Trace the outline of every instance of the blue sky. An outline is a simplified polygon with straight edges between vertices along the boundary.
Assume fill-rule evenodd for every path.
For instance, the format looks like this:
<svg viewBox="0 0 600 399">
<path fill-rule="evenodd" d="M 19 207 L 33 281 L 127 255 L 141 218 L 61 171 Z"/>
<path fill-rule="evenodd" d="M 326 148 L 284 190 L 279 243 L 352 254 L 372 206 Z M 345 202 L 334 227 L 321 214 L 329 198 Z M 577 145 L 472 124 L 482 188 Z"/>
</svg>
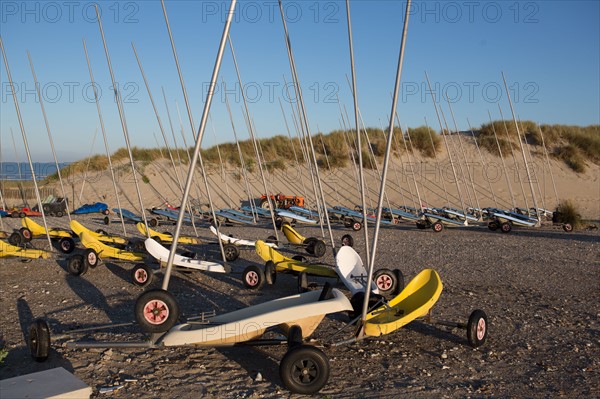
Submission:
<svg viewBox="0 0 600 399">
<path fill-rule="evenodd" d="M 500 73 L 505 72 L 519 118 L 540 122 L 586 125 L 600 123 L 600 1 L 584 1 L 415 1 L 411 13 L 398 114 L 404 125 L 419 126 L 426 120 L 438 129 L 432 102 L 425 88 L 424 71 L 428 72 L 438 97 L 444 92 L 451 99 L 460 129 L 467 128 L 467 117 L 475 127 L 486 121 L 488 109 L 498 119 L 498 102 L 507 116 L 510 112 Z M 92 1 L 3 1 L 0 5 L 1 34 L 5 46 L 34 162 L 53 160 L 26 53 L 31 52 L 60 161 L 70 161 L 104 150 L 99 132 L 92 149 L 92 140 L 99 125 L 81 40 L 86 39 L 95 76 L 102 93 L 101 104 L 111 150 L 125 146 L 117 110 L 110 91 L 111 84 Z M 131 47 L 135 42 L 169 139 L 171 135 L 160 87 L 165 88 L 179 146 L 182 141 L 175 104 L 179 103 L 188 143 L 192 138 L 160 1 L 101 1 L 100 5 L 106 36 L 115 74 L 125 100 L 125 113 L 133 146 L 154 147 L 162 137 Z M 339 101 L 352 114 L 352 98 L 345 76 L 350 74 L 345 1 L 284 1 L 294 51 L 312 132 L 340 129 Z M 282 98 L 288 122 L 292 117 L 283 79 L 291 80 L 279 11 L 275 1 L 240 1 L 231 34 L 259 138 L 287 133 L 277 99 Z M 405 2 L 352 0 L 351 5 L 360 107 L 367 126 L 379 127 L 389 115 L 405 6 Z M 183 71 L 197 129 L 221 33 L 228 1 L 165 1 Z M 1 63 L 1 127 L 2 161 L 15 161 L 10 129 L 14 132 L 19 160 L 24 160 L 24 150 L 13 101 L 8 89 L 6 69 Z M 216 135 L 209 124 L 202 146 L 234 140 L 225 105 L 221 82 L 211 113 Z M 238 135 L 244 139 L 249 136 L 241 114 L 242 102 L 229 49 L 226 50 L 221 75 L 229 89 Z"/>
</svg>

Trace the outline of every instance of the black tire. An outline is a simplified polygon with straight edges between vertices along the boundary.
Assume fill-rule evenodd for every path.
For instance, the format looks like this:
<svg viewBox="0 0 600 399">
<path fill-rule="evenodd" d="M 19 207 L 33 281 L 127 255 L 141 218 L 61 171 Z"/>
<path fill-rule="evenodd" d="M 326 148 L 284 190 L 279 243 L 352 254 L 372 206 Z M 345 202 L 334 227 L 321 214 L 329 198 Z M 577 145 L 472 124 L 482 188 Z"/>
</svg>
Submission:
<svg viewBox="0 0 600 399">
<path fill-rule="evenodd" d="M 43 207 L 42 208 L 45 214 L 49 214 L 50 213 L 50 209 L 49 205 L 43 205 Z"/>
<path fill-rule="evenodd" d="M 300 345 L 302 345 L 303 341 L 302 331 L 301 327 L 297 325 L 294 325 L 289 328 L 287 335 L 288 350 L 289 349 L 290 349 Z"/>
<path fill-rule="evenodd" d="M 21 218 L 25 218 L 26 216 L 27 215 L 23 212 L 19 212 L 19 217 Z"/>
<path fill-rule="evenodd" d="M 67 261 L 67 270 L 71 275 L 76 276 L 80 276 L 84 274 L 88 271 L 89 266 L 84 260 L 84 256 L 77 254 L 70 257 Z"/>
<path fill-rule="evenodd" d="M 393 271 L 383 268 L 385 269 L 380 269 L 375 272 L 373 278 L 374 281 L 381 294 L 393 294 L 396 292 L 398 285 L 398 281 L 396 275 Z"/>
<path fill-rule="evenodd" d="M 261 289 L 264 284 L 266 279 L 265 274 L 261 268 L 255 265 L 250 265 L 244 269 L 242 276 L 242 280 L 245 287 L 250 289 L 257 290 Z"/>
<path fill-rule="evenodd" d="M 482 346 L 486 341 L 488 333 L 488 321 L 487 316 L 484 311 L 478 309 L 473 311 L 469 317 L 467 325 L 467 338 L 469 345 L 475 348 Z"/>
<path fill-rule="evenodd" d="M 572 232 L 573 230 L 573 226 L 569 223 L 564 223 L 562 227 L 565 232 Z"/>
<path fill-rule="evenodd" d="M 307 273 L 303 272 L 300 272 L 297 277 L 298 287 L 298 291 L 299 293 L 303 293 L 308 291 L 308 282 Z"/>
<path fill-rule="evenodd" d="M 9 244 L 13 245 L 14 246 L 19 246 L 22 244 L 23 240 L 23 239 L 20 233 L 18 232 L 14 232 L 9 236 L 8 240 Z"/>
<path fill-rule="evenodd" d="M 395 274 L 397 281 L 397 286 L 395 291 L 393 294 L 394 296 L 397 295 L 404 289 L 405 285 L 405 281 L 404 276 L 401 270 L 399 269 L 394 269 L 393 272 Z"/>
<path fill-rule="evenodd" d="M 416 222 L 416 227 L 419 229 L 423 230 L 427 228 L 427 223 L 424 221 L 421 220 Z"/>
<path fill-rule="evenodd" d="M 352 226 L 353 222 L 353 220 L 351 219 L 345 219 L 343 220 L 344 226 L 344 227 L 349 228 Z"/>
<path fill-rule="evenodd" d="M 321 257 L 325 255 L 326 253 L 327 248 L 325 243 L 321 240 L 317 240 L 314 245 L 313 250 L 313 255 L 317 257 Z"/>
<path fill-rule="evenodd" d="M 65 214 L 61 211 L 57 211 L 56 213 L 56 217 L 63 217 L 64 215 Z"/>
<path fill-rule="evenodd" d="M 277 230 L 281 230 L 281 229 L 283 225 L 283 219 L 280 217 L 276 217 L 275 220 L 275 228 L 276 226 Z"/>
<path fill-rule="evenodd" d="M 293 393 L 304 394 L 312 394 L 321 390 L 326 384 L 329 378 L 330 368 L 327 357 L 324 352 L 314 346 L 304 345 L 297 345 L 289 350 L 284 356 L 281 361 L 279 369 L 280 377 L 285 387 Z"/>
<path fill-rule="evenodd" d="M 276 267 L 275 263 L 271 261 L 267 261 L 265 265 L 265 280 L 268 285 L 271 285 L 275 284 L 277 275 Z"/>
<path fill-rule="evenodd" d="M 83 260 L 85 264 L 89 267 L 94 268 L 97 266 L 99 262 L 99 258 L 97 253 L 94 249 L 90 248 L 87 248 L 84 252 L 83 256 Z"/>
<path fill-rule="evenodd" d="M 135 265 L 131 272 L 131 276 L 133 284 L 140 287 L 146 287 L 152 282 L 154 273 L 152 268 L 144 263 L 140 263 Z"/>
<path fill-rule="evenodd" d="M 231 244 L 225 244 L 224 246 L 223 244 L 223 249 L 225 256 L 225 260 L 228 262 L 232 262 L 239 258 L 239 251 L 237 247 L 235 245 Z"/>
<path fill-rule="evenodd" d="M 497 222 L 493 221 L 492 221 L 488 223 L 488 229 L 492 231 L 496 231 L 499 227 L 499 224 Z"/>
<path fill-rule="evenodd" d="M 362 228 L 362 223 L 357 221 L 353 221 L 352 225 L 351 226 L 353 231 L 360 231 Z"/>
<path fill-rule="evenodd" d="M 131 242 L 130 241 L 131 248 L 132 246 L 133 251 L 140 252 L 145 251 L 145 245 L 143 240 L 135 240 Z M 161 243 L 160 239 L 156 241 L 160 243 Z M 157 237 L 153 237 L 153 239 L 159 238 Z"/>
<path fill-rule="evenodd" d="M 148 220 L 148 223 L 150 227 L 157 227 L 158 225 L 158 220 L 155 218 L 150 218 L 152 219 Z"/>
<path fill-rule="evenodd" d="M 260 206 L 261 208 L 265 209 L 269 209 L 269 201 L 266 199 L 265 199 L 261 201 Z"/>
<path fill-rule="evenodd" d="M 179 317 L 179 307 L 173 295 L 166 290 L 158 289 L 154 289 L 146 291 L 136 299 L 135 309 L 135 316 L 137 321 L 145 332 L 152 333 L 162 333 L 168 331 L 176 324 Z"/>
<path fill-rule="evenodd" d="M 341 241 L 341 245 L 344 246 L 348 246 L 353 247 L 354 243 L 353 237 L 350 234 L 346 234 L 342 236 Z"/>
<path fill-rule="evenodd" d="M 435 222 L 432 226 L 433 231 L 437 233 L 443 231 L 444 227 L 442 223 L 440 222 Z"/>
<path fill-rule="evenodd" d="M 69 254 L 73 252 L 75 248 L 75 243 L 73 239 L 69 237 L 64 237 L 59 240 L 58 245 L 59 249 L 62 253 Z"/>
<path fill-rule="evenodd" d="M 306 252 L 311 255 L 314 255 L 314 250 L 316 243 L 318 240 L 314 237 L 308 237 L 310 238 L 306 238 L 303 243 Z"/>
<path fill-rule="evenodd" d="M 32 357 L 38 362 L 44 362 L 48 358 L 50 349 L 50 330 L 46 321 L 42 319 L 36 319 L 31 325 L 29 329 L 28 340 L 28 346 Z"/>
<path fill-rule="evenodd" d="M 510 233 L 512 229 L 512 225 L 508 222 L 505 222 L 500 225 L 501 232 L 505 234 Z"/>
<path fill-rule="evenodd" d="M 109 225 L 110 223 L 110 218 L 109 216 L 105 216 L 103 219 L 103 221 L 105 225 Z"/>
<path fill-rule="evenodd" d="M 22 227 L 19 229 L 19 233 L 23 239 L 22 242 L 25 243 L 31 242 L 33 235 L 31 231 L 27 228 L 26 227 Z"/>
<path fill-rule="evenodd" d="M 11 212 L 11 218 L 19 218 L 20 215 L 18 211 L 15 211 Z"/>
</svg>

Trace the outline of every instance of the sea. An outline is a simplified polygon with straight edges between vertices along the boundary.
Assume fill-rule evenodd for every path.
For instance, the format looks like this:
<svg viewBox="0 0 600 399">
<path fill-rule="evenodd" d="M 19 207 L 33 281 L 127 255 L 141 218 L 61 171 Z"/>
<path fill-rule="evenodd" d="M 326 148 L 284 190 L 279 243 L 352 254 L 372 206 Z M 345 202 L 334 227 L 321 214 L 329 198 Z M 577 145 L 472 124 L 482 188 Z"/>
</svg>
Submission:
<svg viewBox="0 0 600 399">
<path fill-rule="evenodd" d="M 13 181 L 33 181 L 33 174 L 28 162 L 2 162 L 0 165 L 0 180 Z M 42 162 L 33 162 L 33 170 L 38 181 L 43 179 L 57 172 L 56 164 L 53 162 L 40 163 Z M 69 165 L 71 163 L 64 163 L 58 163 L 61 169 Z"/>
</svg>

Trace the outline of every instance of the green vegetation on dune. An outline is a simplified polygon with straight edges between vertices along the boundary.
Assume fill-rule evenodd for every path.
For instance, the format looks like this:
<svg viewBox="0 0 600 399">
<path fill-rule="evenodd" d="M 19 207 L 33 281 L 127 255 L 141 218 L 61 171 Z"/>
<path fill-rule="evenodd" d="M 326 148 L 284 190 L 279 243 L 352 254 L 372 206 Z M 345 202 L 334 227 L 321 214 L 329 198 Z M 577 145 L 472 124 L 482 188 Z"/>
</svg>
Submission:
<svg viewBox="0 0 600 399">
<path fill-rule="evenodd" d="M 562 125 L 539 125 L 530 121 L 519 122 L 520 139 L 533 147 L 531 151 L 541 155 L 542 135 L 550 156 L 562 161 L 578 174 L 586 171 L 586 162 L 600 163 L 600 124 L 585 127 Z M 344 167 L 358 161 L 357 139 L 355 130 L 335 130 L 327 134 L 320 133 L 313 135 L 312 140 L 319 165 L 323 168 L 335 168 Z M 290 141 L 289 137 L 280 135 L 269 138 L 259 139 L 257 145 L 266 168 L 270 171 L 281 170 L 296 166 L 296 159 L 301 164 L 305 164 L 308 153 L 309 138 L 294 138 Z M 504 157 L 510 156 L 510 149 L 519 150 L 519 140 L 514 122 L 507 120 L 484 124 L 473 132 L 480 147 L 496 156 L 500 156 L 498 144 Z M 434 158 L 436 152 L 443 150 L 441 137 L 439 133 L 425 126 L 408 129 L 408 135 L 404 135 L 399 128 L 395 128 L 391 152 L 399 158 L 406 150 L 411 151 L 409 136 L 412 143 L 412 151 L 424 157 Z M 386 134 L 379 128 L 367 128 L 362 130 L 361 141 L 361 150 L 364 168 L 375 169 L 376 163 L 381 164 L 386 148 Z M 224 143 L 201 151 L 203 162 L 209 168 L 214 167 L 222 162 L 240 168 L 241 164 L 236 143 Z M 62 170 L 63 177 L 71 174 L 106 170 L 108 166 L 108 158 L 104 155 L 95 155 L 71 164 Z M 135 160 L 146 164 L 161 159 L 171 159 L 166 148 L 147 148 L 132 147 L 132 154 Z M 257 166 L 254 142 L 246 140 L 239 143 L 247 171 L 254 172 Z M 193 148 L 177 150 L 170 149 L 172 157 L 177 164 L 187 165 Z M 125 148 L 120 148 L 111 156 L 113 162 L 121 168 L 129 163 L 129 156 Z M 45 179 L 48 183 L 57 180 L 57 173 Z M 470 132 L 466 136 L 470 139 Z"/>
</svg>

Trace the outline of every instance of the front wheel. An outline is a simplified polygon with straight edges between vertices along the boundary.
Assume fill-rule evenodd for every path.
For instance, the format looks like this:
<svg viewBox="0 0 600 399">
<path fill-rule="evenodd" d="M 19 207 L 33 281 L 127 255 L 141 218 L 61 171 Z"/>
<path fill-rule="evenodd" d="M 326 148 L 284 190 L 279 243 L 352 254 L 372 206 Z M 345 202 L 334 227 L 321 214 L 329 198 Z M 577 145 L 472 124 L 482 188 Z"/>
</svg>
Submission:
<svg viewBox="0 0 600 399">
<path fill-rule="evenodd" d="M 267 261 L 265 265 L 265 278 L 267 285 L 271 285 L 275 284 L 277 275 L 276 266 L 274 262 L 272 261 Z"/>
<path fill-rule="evenodd" d="M 239 256 L 239 251 L 235 245 L 231 244 L 226 244 L 223 246 L 223 250 L 225 255 L 225 259 L 227 262 L 231 262 L 236 260 Z"/>
<path fill-rule="evenodd" d="M 437 233 L 441 232 L 444 228 L 443 224 L 441 222 L 437 222 L 432 225 L 432 227 L 433 231 Z"/>
<path fill-rule="evenodd" d="M 468 320 L 467 327 L 467 339 L 470 345 L 475 348 L 482 346 L 485 342 L 487 338 L 488 330 L 488 323 L 487 316 L 484 311 L 478 309 L 472 312 Z"/>
<path fill-rule="evenodd" d="M 354 243 L 353 237 L 349 234 L 346 234 L 342 236 L 341 242 L 342 246 L 346 246 L 353 247 Z"/>
<path fill-rule="evenodd" d="M 152 333 L 160 333 L 168 331 L 176 324 L 179 317 L 179 307 L 173 295 L 166 290 L 158 289 L 154 289 L 144 292 L 137 300 L 135 306 L 135 316 L 137 321 L 145 332 Z"/>
<path fill-rule="evenodd" d="M 71 275 L 76 276 L 80 276 L 84 274 L 88 271 L 88 266 L 84 259 L 83 255 L 76 254 L 68 259 L 67 264 L 67 270 Z"/>
<path fill-rule="evenodd" d="M 250 289 L 257 290 L 263 287 L 265 280 L 265 274 L 261 268 L 254 265 L 250 265 L 243 271 L 242 278 L 243 283 L 245 287 Z"/>
<path fill-rule="evenodd" d="M 319 257 L 325 256 L 327 248 L 325 242 L 321 240 L 317 240 L 314 244 L 313 250 L 314 256 Z"/>
<path fill-rule="evenodd" d="M 33 236 L 32 231 L 25 227 L 23 227 L 19 229 L 19 233 L 20 233 L 24 243 L 30 242 L 32 240 Z"/>
<path fill-rule="evenodd" d="M 28 344 L 29 349 L 32 356 L 37 362 L 42 362 L 48 359 L 50 347 L 50 330 L 46 321 L 42 319 L 36 319 L 29 329 Z"/>
<path fill-rule="evenodd" d="M 85 250 L 83 255 L 83 259 L 85 263 L 88 267 L 94 268 L 98 265 L 99 261 L 99 258 L 95 250 L 91 248 L 89 248 Z"/>
<path fill-rule="evenodd" d="M 353 231 L 358 231 L 362 229 L 362 223 L 360 222 L 354 221 L 351 226 Z"/>
<path fill-rule="evenodd" d="M 330 370 L 328 359 L 324 352 L 314 346 L 304 345 L 298 345 L 291 348 L 283 357 L 279 369 L 280 377 L 286 388 L 295 393 L 302 394 L 312 394 L 321 390 L 328 381 Z"/>
<path fill-rule="evenodd" d="M 143 263 L 139 263 L 141 264 L 136 264 L 132 270 L 131 275 L 133 284 L 140 287 L 145 287 L 149 285 L 152 281 L 153 277 L 153 270 L 147 265 Z"/>
<path fill-rule="evenodd" d="M 573 226 L 569 223 L 564 223 L 562 227 L 565 232 L 572 232 L 573 230 Z"/>
<path fill-rule="evenodd" d="M 495 231 L 499 228 L 499 224 L 497 222 L 493 221 L 488 223 L 488 229 L 492 231 Z"/>
<path fill-rule="evenodd" d="M 501 232 L 507 234 L 505 233 L 509 233 L 512 229 L 512 227 L 510 223 L 509 222 L 505 222 L 500 225 Z"/>
</svg>

